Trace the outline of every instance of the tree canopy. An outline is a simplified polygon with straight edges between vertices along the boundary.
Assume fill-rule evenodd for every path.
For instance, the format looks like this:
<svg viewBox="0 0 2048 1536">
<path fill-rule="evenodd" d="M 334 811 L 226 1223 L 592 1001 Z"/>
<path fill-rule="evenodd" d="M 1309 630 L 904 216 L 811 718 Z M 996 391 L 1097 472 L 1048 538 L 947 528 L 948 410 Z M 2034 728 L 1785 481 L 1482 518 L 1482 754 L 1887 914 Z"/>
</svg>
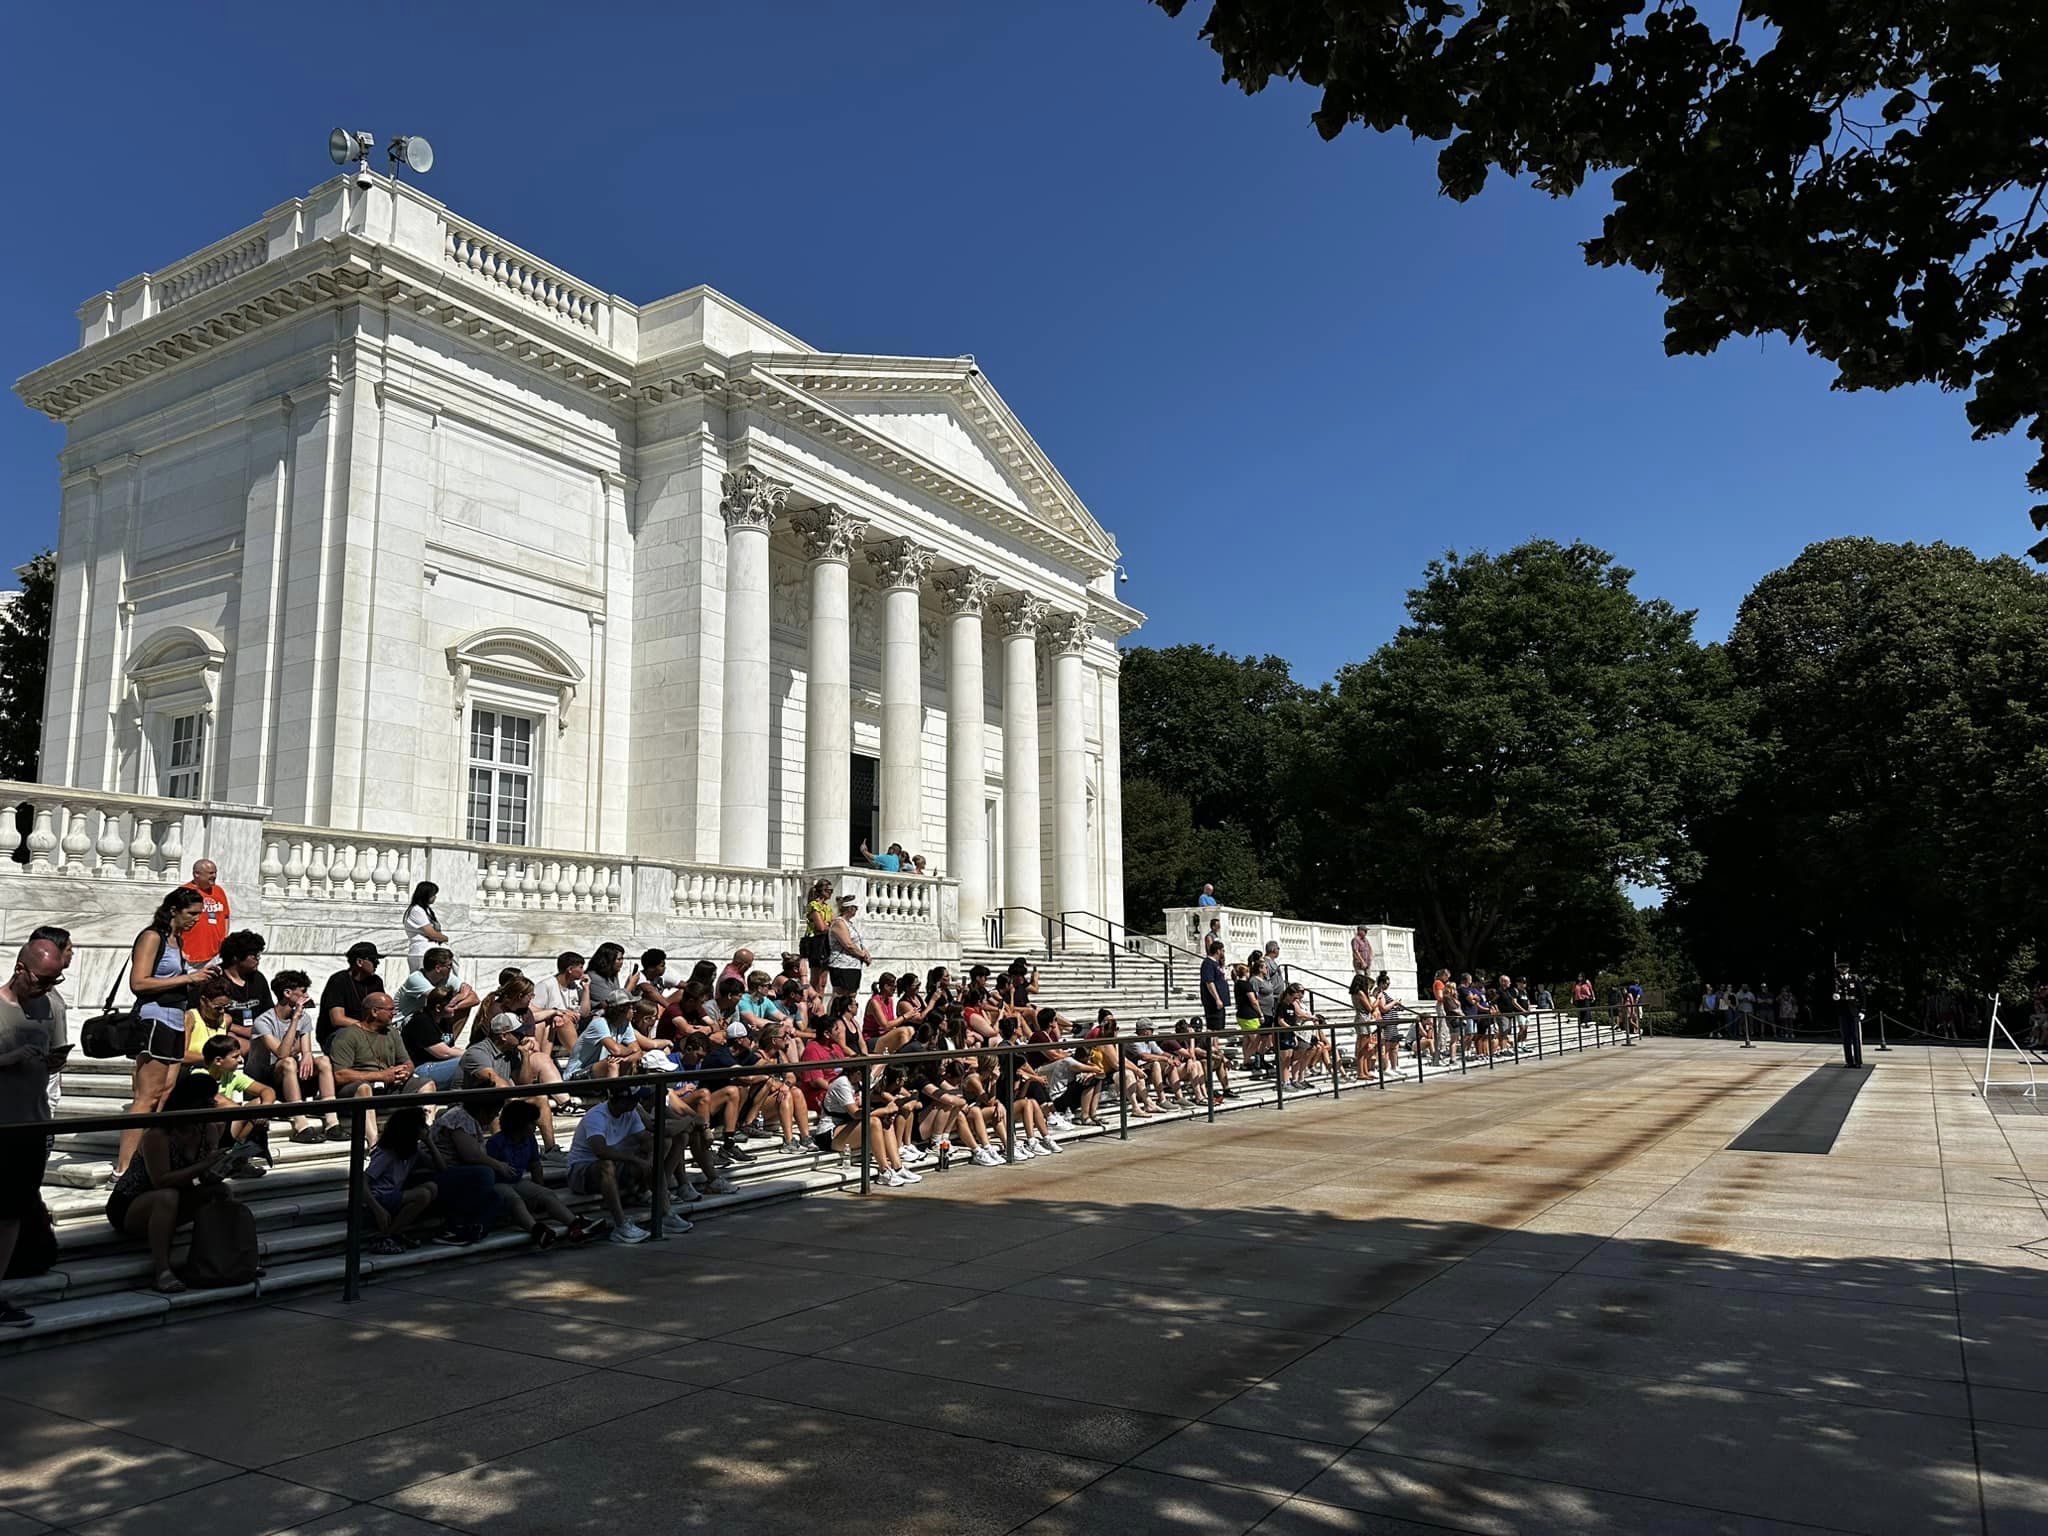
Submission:
<svg viewBox="0 0 2048 1536">
<path fill-rule="evenodd" d="M 1254 93 L 1278 77 L 1320 89 L 1313 125 L 1327 139 L 1351 124 L 1445 142 L 1436 161 L 1441 190 L 1460 201 L 1478 195 L 1495 169 L 1563 197 L 1602 177 L 1613 199 L 1598 235 L 1584 243 L 1587 262 L 1654 273 L 1664 296 L 1667 353 L 1706 353 L 1733 336 L 1781 334 L 1835 365 L 1838 389 L 1889 388 L 1918 382 L 1969 393 L 1967 416 L 1980 439 L 2024 425 L 2042 449 L 2028 484 L 2048 497 L 2048 6 L 2032 0 L 1738 0 L 1707 13 L 1692 4 L 1638 0 L 1212 0 L 1201 33 L 1222 60 L 1224 78 Z M 2047 500 L 2033 509 L 2035 527 L 2048 527 Z M 1190 0 L 1154 0 L 1176 17 Z"/>
<path fill-rule="evenodd" d="M 56 568 L 51 551 L 44 551 L 18 569 L 21 591 L 0 612 L 0 777 L 31 781 L 37 777 Z"/>
<path fill-rule="evenodd" d="M 1727 649 L 1744 704 L 1745 767 L 1739 792 L 1697 829 L 1698 873 L 1678 883 L 1676 910 L 1692 951 L 1711 969 L 1815 969 L 1835 954 L 1910 990 L 2002 985 L 2034 965 L 2048 910 L 2048 578 L 2009 558 L 1985 559 L 1950 545 L 1887 544 L 1860 538 L 1817 543 L 1760 583 L 1743 603 Z"/>
</svg>

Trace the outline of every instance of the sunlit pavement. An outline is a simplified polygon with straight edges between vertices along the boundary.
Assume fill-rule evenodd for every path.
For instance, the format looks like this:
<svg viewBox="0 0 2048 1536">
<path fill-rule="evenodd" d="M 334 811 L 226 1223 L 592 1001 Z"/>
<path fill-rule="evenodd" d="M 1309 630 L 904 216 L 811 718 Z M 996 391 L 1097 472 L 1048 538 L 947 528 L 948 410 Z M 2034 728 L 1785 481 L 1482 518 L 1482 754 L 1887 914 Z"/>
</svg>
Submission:
<svg viewBox="0 0 2048 1536">
<path fill-rule="evenodd" d="M 1961 1053 L 1898 1047 L 1882 1055 L 1829 1156 L 1726 1153 L 1726 1142 L 1830 1055 L 1820 1048 L 1657 1042 L 1506 1071 L 1170 1127 L 1010 1169 L 930 1174 L 919 1188 L 744 1211 L 670 1243 L 402 1273 L 352 1308 L 314 1299 L 224 1315 L 206 1326 L 102 1339 L 0 1362 L 0 1536 L 42 1532 L 546 1533 L 594 1528 L 755 1532 L 1520 1532 L 2018 1531 L 2048 1529 L 2048 1213 L 2048 1117 L 1988 1115 Z"/>
</svg>

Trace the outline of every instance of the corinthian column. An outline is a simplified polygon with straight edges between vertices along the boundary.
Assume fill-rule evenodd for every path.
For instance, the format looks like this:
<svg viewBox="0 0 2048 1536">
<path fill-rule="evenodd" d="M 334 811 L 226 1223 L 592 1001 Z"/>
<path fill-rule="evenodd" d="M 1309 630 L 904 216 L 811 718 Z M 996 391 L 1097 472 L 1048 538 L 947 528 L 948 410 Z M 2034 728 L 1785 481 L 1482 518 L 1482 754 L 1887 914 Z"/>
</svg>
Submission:
<svg viewBox="0 0 2048 1536">
<path fill-rule="evenodd" d="M 728 534 L 725 587 L 719 858 L 723 864 L 763 869 L 767 866 L 770 696 L 769 533 L 790 489 L 749 465 L 723 475 L 721 508 Z"/>
<path fill-rule="evenodd" d="M 1005 790 L 1003 892 L 1004 904 L 1011 909 L 1042 908 L 1045 901 L 1042 877 L 1037 668 L 1037 632 L 1049 605 L 1031 594 L 1017 593 L 998 598 L 993 605 L 1003 638 L 1003 754 Z M 1043 941 L 1042 920 L 1032 911 L 1012 910 L 1004 914 L 1004 943 L 1030 949 Z"/>
<path fill-rule="evenodd" d="M 983 705 L 982 610 L 994 583 L 973 568 L 959 567 L 938 573 L 933 579 L 948 617 L 947 663 L 947 872 L 958 881 L 960 923 L 969 933 L 988 909 L 988 854 L 985 826 L 985 714 Z"/>
<path fill-rule="evenodd" d="M 935 557 L 935 551 L 903 537 L 869 543 L 865 551 L 884 589 L 881 702 L 880 802 L 881 846 L 894 839 L 914 849 L 922 840 L 921 764 L 922 702 L 919 619 L 919 588 Z"/>
<path fill-rule="evenodd" d="M 1060 614 L 1044 625 L 1052 658 L 1053 687 L 1054 867 L 1055 906 L 1060 910 L 1087 909 L 1091 900 L 1088 874 L 1085 733 L 1082 695 L 1083 651 L 1091 634 L 1087 618 L 1078 614 Z"/>
<path fill-rule="evenodd" d="M 810 623 L 807 657 L 805 766 L 804 859 L 807 868 L 841 867 L 850 862 L 850 655 L 848 565 L 853 549 L 863 538 L 867 523 L 830 504 L 796 514 L 791 520 L 804 545 L 809 562 Z"/>
</svg>

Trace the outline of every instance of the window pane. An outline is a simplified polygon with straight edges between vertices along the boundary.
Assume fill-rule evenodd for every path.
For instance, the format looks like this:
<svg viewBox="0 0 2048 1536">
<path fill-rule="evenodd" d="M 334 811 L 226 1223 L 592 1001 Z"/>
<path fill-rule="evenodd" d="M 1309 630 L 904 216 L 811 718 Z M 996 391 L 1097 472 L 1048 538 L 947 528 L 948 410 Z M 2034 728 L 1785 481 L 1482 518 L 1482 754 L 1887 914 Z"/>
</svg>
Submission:
<svg viewBox="0 0 2048 1536">
<path fill-rule="evenodd" d="M 494 741 L 496 729 L 496 715 L 494 711 L 477 710 L 472 713 L 471 724 L 470 756 L 475 760 L 487 762 L 494 760 Z"/>
<path fill-rule="evenodd" d="M 469 775 L 466 836 L 473 841 L 491 841 L 491 804 L 492 775 L 489 769 L 471 768 Z"/>
<path fill-rule="evenodd" d="M 500 717 L 501 745 L 501 761 L 520 767 L 530 767 L 532 722 L 529 718 L 505 715 Z"/>
<path fill-rule="evenodd" d="M 528 841 L 528 782 L 525 775 L 501 772 L 498 776 L 497 842 L 524 846 Z"/>
</svg>

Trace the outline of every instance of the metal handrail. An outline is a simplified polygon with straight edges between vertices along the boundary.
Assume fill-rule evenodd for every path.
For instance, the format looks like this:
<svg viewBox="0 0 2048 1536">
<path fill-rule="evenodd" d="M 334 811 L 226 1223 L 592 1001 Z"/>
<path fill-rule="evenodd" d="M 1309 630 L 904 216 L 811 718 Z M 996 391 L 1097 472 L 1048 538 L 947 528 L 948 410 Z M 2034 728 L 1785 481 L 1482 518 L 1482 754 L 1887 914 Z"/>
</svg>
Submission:
<svg viewBox="0 0 2048 1536">
<path fill-rule="evenodd" d="M 1083 937 L 1103 939 L 1106 944 L 1110 970 L 1110 984 L 1113 989 L 1118 985 L 1116 971 L 1119 952 L 1161 966 L 1162 1008 L 1170 1012 L 1172 1008 L 1173 964 L 1171 956 L 1163 958 L 1134 950 L 1121 950 L 1109 933 L 1093 933 L 1081 928 Z M 1068 928 L 1079 926 L 1069 923 L 1067 912 L 1056 916 L 1020 903 L 1006 903 L 990 909 L 999 921 L 1004 912 L 1027 913 L 1040 919 L 1044 934 L 1044 946 L 1048 963 L 1055 958 L 1054 929 L 1059 928 L 1061 936 L 1061 948 L 1065 948 L 1065 936 Z"/>
<path fill-rule="evenodd" d="M 426 1109 L 485 1101 L 501 1104 L 519 1098 L 566 1096 L 596 1101 L 619 1087 L 666 1089 L 823 1071 L 859 1075 L 862 1086 L 859 1189 L 870 1193 L 873 1161 L 867 1131 L 866 1087 L 887 1067 L 995 1057 L 1004 1081 L 1002 1129 L 1006 1161 L 1015 1162 L 1015 1128 L 1006 1111 L 1015 1101 L 1015 1058 L 1038 1051 L 1110 1048 L 1115 1052 L 1120 1138 L 1129 1138 L 1129 1096 L 1122 1090 L 1132 1035 L 1109 1036 L 1070 1035 L 1049 1041 L 977 1041 L 945 1048 L 792 1062 L 768 1061 L 678 1072 L 632 1073 L 609 1078 L 474 1088 L 358 1095 L 344 1098 L 62 1118 L 0 1125 L 0 1135 L 21 1130 L 40 1135 L 139 1130 L 165 1126 L 334 1115 L 349 1123 L 349 1171 L 345 1208 L 343 1301 L 360 1299 L 365 1175 L 368 1152 L 365 1116 L 402 1108 Z M 1290 1032 L 1277 1025 L 1211 1030 L 1192 1018 L 1155 1039 L 1200 1042 L 1209 1120 L 1215 1117 L 1218 1040 L 1250 1042 Z M 659 1093 L 650 1116 L 653 1240 L 661 1240 L 671 1197 L 663 1170 L 672 1113 Z M 1326 1022 L 1306 1026 L 1328 1030 L 1332 1036 L 1331 1095 L 1341 1099 L 1343 1075 L 1335 1041 L 1345 1027 L 1353 1030 L 1353 1068 L 1362 1056 L 1364 1034 L 1377 1028 L 1368 1021 Z M 1285 1108 L 1285 1068 L 1274 1073 L 1274 1107 Z M 1565 1052 L 1565 1019 L 1555 1014 L 1555 1054 Z M 1377 1087 L 1386 1087 L 1385 1058 L 1375 1042 Z M 1535 1059 L 1542 1060 L 1544 1044 L 1541 1016 L 1535 1016 Z M 1509 1041 L 1511 1065 L 1522 1061 L 1521 1041 Z M 1415 1053 L 1416 1080 L 1427 1081 L 1420 1050 Z M 1460 1052 L 1460 1076 L 1469 1072 L 1469 1059 Z M 1619 1018 L 1608 1017 L 1604 1024 L 1611 1036 Z M 1578 1050 L 1588 1049 L 1580 1024 Z M 1592 1025 L 1597 1048 L 1602 1022 Z M 1484 1058 L 1491 1069 L 1498 1052 Z"/>
</svg>

